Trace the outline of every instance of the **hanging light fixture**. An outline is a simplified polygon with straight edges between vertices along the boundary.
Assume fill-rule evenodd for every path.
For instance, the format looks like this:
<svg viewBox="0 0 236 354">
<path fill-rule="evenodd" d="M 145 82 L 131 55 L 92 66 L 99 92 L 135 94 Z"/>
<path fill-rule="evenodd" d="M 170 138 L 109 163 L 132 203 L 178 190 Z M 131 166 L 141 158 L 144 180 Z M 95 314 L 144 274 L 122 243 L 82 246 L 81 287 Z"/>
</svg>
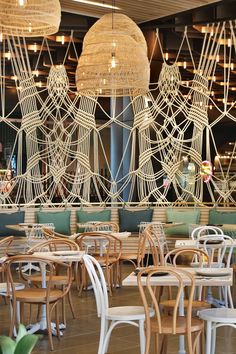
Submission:
<svg viewBox="0 0 236 354">
<path fill-rule="evenodd" d="M 0 26 L 2 34 L 7 35 L 19 36 L 26 37 L 33 37 L 44 36 L 52 34 L 58 31 L 60 23 L 61 15 L 60 0 L 8 0 L 6 5 L 6 0 L 0 0 Z"/>
<path fill-rule="evenodd" d="M 146 93 L 149 87 L 150 69 L 147 53 L 147 45 L 144 37 L 140 29 L 130 18 L 125 15 L 112 12 L 105 15 L 92 26 L 84 38 L 83 46 L 83 50 L 78 62 L 76 73 L 76 83 L 78 92 L 83 95 L 87 94 L 108 97 L 117 96 L 132 96 Z"/>
</svg>

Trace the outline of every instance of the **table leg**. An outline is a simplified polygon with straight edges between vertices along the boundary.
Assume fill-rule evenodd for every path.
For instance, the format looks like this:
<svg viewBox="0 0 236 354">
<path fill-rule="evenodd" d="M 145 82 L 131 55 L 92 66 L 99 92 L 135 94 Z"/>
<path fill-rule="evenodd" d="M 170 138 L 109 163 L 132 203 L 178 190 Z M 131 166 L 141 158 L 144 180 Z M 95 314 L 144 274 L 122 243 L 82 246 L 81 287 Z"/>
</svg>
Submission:
<svg viewBox="0 0 236 354">
<path fill-rule="evenodd" d="M 185 340 L 184 335 L 180 335 L 179 338 L 179 349 L 178 354 L 186 354 L 185 345 Z M 184 288 L 183 290 L 180 297 L 179 308 L 179 316 L 184 316 Z"/>
<path fill-rule="evenodd" d="M 206 352 L 204 353 L 209 354 L 211 354 L 211 337 L 212 327 L 212 323 L 211 321 L 207 321 L 206 330 Z"/>
</svg>

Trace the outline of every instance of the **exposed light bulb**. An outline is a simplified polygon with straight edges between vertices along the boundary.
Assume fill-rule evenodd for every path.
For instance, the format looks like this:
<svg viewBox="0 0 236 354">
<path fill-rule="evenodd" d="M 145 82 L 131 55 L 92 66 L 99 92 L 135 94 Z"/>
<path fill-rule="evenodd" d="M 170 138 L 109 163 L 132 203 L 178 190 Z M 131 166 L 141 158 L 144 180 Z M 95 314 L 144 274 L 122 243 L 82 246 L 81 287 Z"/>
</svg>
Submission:
<svg viewBox="0 0 236 354">
<path fill-rule="evenodd" d="M 211 103 L 209 106 L 210 111 L 211 110 L 212 110 L 213 107 Z"/>
<path fill-rule="evenodd" d="M 6 54 L 6 57 L 9 61 L 11 58 L 11 54 L 9 50 Z"/>
<path fill-rule="evenodd" d="M 115 68 L 117 65 L 117 61 L 114 53 L 112 53 L 111 64 L 111 68 Z"/>
<path fill-rule="evenodd" d="M 228 47 L 231 47 L 232 42 L 230 37 L 229 39 L 228 37 L 227 43 Z"/>
<path fill-rule="evenodd" d="M 165 60 L 168 60 L 169 59 L 169 55 L 167 51 L 165 54 Z"/>
<path fill-rule="evenodd" d="M 35 49 L 33 49 L 36 54 L 37 50 L 37 44 L 35 42 L 33 48 Z"/>
<path fill-rule="evenodd" d="M 65 38 L 64 34 L 61 38 L 61 43 L 63 46 L 65 42 Z"/>
<path fill-rule="evenodd" d="M 183 68 L 186 69 L 187 67 L 187 62 L 185 60 L 183 63 Z"/>
<path fill-rule="evenodd" d="M 29 27 L 28 30 L 30 34 L 32 31 L 32 26 L 31 21 L 29 24 Z"/>
<path fill-rule="evenodd" d="M 16 3 L 17 6 L 24 8 L 27 4 L 27 0 L 17 0 Z"/>
<path fill-rule="evenodd" d="M 234 70 L 234 63 L 231 63 L 230 68 L 231 66 L 231 70 Z"/>
</svg>

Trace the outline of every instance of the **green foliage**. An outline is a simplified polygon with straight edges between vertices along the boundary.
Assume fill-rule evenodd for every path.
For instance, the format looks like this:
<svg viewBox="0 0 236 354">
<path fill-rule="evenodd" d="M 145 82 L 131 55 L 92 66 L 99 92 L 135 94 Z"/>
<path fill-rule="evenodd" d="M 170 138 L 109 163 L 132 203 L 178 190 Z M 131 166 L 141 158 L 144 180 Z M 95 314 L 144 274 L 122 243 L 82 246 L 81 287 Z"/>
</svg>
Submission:
<svg viewBox="0 0 236 354">
<path fill-rule="evenodd" d="M 27 332 L 24 326 L 20 324 L 19 327 L 18 333 L 15 341 L 9 337 L 5 336 L 0 336 L 0 354 L 30 354 L 32 351 L 38 340 L 40 336 L 31 334 L 27 334 Z"/>
</svg>

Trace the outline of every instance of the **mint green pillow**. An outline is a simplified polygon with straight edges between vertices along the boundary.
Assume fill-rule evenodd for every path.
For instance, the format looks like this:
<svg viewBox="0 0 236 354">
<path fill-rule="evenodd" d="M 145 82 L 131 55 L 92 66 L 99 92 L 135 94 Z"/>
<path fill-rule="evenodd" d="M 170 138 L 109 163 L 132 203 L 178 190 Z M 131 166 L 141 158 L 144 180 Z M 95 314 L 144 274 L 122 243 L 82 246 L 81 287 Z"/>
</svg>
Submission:
<svg viewBox="0 0 236 354">
<path fill-rule="evenodd" d="M 133 232 L 139 232 L 139 226 L 141 222 L 151 222 L 152 220 L 153 213 L 153 209 L 149 209 L 143 210 L 132 211 L 124 209 L 120 209 L 118 210 L 119 214 L 119 223 L 120 231 L 122 232 L 126 231 Z"/>
<path fill-rule="evenodd" d="M 55 232 L 57 232 L 66 235 L 71 235 L 70 222 L 71 211 L 65 210 L 66 211 L 58 212 L 45 212 L 40 211 L 36 212 L 36 217 L 37 223 L 53 223 L 55 228 Z"/>
<path fill-rule="evenodd" d="M 165 231 L 166 235 L 178 235 L 189 236 L 189 224 L 199 224 L 200 218 L 200 210 L 186 210 L 182 211 L 170 209 L 166 209 L 166 214 L 167 222 L 179 223 L 177 222 L 183 223 L 183 224 L 170 227 L 166 228 Z"/>
<path fill-rule="evenodd" d="M 93 221 L 104 222 L 109 222 L 111 219 L 111 211 L 109 210 L 105 210 L 93 212 L 83 211 L 85 210 L 80 210 L 76 212 L 77 219 L 77 223 L 85 223 Z M 84 228 L 77 228 L 77 232 L 84 232 Z"/>
<path fill-rule="evenodd" d="M 236 224 L 236 211 L 218 211 L 214 209 L 213 209 L 209 211 L 209 224 L 221 225 L 222 224 Z M 229 230 L 228 227 L 225 231 L 223 227 L 224 234 L 225 234 L 234 238 L 236 237 L 236 231 L 234 230 Z"/>
</svg>

